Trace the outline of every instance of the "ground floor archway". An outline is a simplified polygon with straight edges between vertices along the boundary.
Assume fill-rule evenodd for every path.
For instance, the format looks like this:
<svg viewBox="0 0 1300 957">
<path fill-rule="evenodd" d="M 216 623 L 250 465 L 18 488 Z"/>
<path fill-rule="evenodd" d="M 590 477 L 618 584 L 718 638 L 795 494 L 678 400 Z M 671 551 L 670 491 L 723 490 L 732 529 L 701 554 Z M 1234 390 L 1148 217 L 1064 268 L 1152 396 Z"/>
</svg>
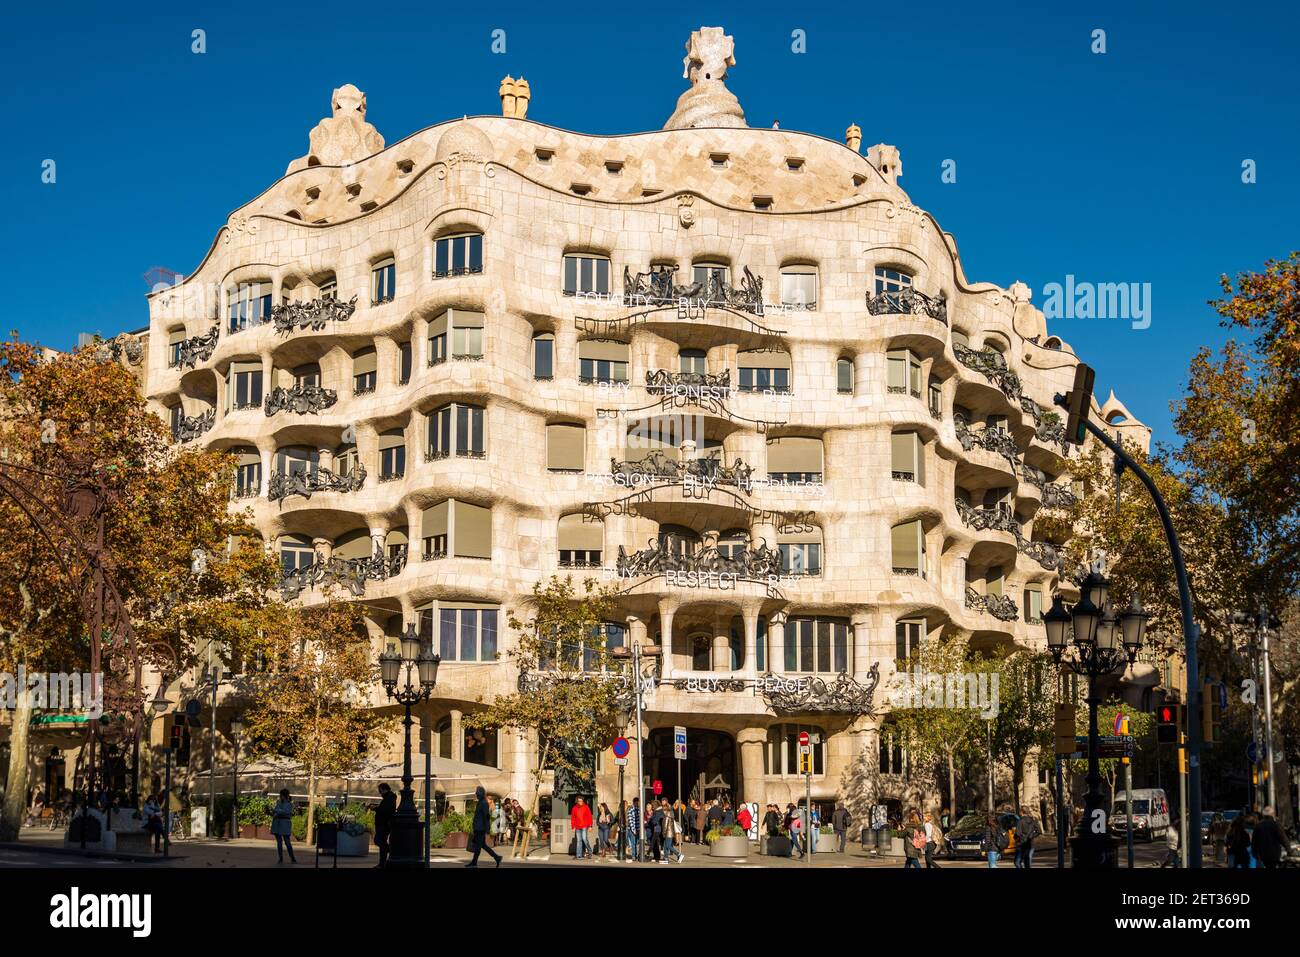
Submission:
<svg viewBox="0 0 1300 957">
<path fill-rule="evenodd" d="M 674 727 L 652 729 L 647 740 L 645 770 L 649 782 L 661 780 L 663 788 L 662 797 L 674 802 L 679 798 L 688 803 L 692 800 L 706 801 L 715 798 L 732 799 L 740 787 L 735 737 L 724 732 L 709 729 L 687 728 L 687 756 L 679 762 L 674 755 Z"/>
</svg>

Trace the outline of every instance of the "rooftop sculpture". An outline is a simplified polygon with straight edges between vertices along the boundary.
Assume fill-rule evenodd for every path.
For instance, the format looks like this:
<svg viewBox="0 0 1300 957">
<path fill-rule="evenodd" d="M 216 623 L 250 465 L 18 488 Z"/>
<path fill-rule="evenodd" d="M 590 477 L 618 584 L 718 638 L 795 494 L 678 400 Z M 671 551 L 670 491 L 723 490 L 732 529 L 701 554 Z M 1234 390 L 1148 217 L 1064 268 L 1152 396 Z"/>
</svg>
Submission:
<svg viewBox="0 0 1300 957">
<path fill-rule="evenodd" d="M 728 68 L 735 65 L 733 38 L 725 34 L 722 27 L 704 27 L 693 32 L 686 46 L 687 54 L 684 60 L 684 77 L 691 81 L 691 86 L 679 98 L 676 109 L 665 125 L 664 130 L 718 127 L 747 128 L 743 111 L 736 97 L 726 88 L 724 81 Z"/>
</svg>

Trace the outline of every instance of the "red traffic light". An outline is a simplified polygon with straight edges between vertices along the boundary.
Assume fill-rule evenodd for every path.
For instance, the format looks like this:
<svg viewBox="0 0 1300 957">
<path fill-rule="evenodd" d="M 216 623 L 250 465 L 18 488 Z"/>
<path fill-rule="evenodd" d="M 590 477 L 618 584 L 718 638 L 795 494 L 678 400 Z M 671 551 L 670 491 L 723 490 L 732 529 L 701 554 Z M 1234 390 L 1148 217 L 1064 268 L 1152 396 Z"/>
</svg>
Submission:
<svg viewBox="0 0 1300 957">
<path fill-rule="evenodd" d="M 1159 709 L 1159 717 L 1158 719 L 1160 723 L 1173 723 L 1175 720 L 1175 713 L 1173 708 L 1169 706 L 1164 706 Z"/>
</svg>

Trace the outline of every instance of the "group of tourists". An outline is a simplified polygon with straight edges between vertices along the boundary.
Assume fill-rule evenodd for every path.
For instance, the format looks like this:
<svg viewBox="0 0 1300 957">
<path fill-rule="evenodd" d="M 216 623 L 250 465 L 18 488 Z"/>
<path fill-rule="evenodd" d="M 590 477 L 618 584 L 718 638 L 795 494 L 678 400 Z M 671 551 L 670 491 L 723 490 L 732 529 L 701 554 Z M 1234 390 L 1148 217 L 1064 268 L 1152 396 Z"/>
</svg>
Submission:
<svg viewBox="0 0 1300 957">
<path fill-rule="evenodd" d="M 1276 817 L 1272 806 L 1261 807 L 1257 804 L 1244 809 L 1229 820 L 1222 812 L 1215 812 L 1210 819 L 1207 837 L 1213 848 L 1213 860 L 1233 869 L 1276 868 L 1286 861 L 1291 852 L 1291 843 Z M 1162 866 L 1181 866 L 1181 855 L 1179 847 L 1180 828 L 1178 819 L 1174 819 L 1169 826 L 1167 840 L 1168 852 Z"/>
</svg>

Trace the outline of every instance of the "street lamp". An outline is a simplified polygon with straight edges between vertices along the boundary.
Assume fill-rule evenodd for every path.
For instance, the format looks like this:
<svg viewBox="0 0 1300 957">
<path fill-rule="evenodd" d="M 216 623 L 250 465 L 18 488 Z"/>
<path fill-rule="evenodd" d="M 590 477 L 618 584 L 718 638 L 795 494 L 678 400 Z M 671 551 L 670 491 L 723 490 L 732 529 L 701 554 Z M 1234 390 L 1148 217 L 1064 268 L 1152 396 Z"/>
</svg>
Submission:
<svg viewBox="0 0 1300 957">
<path fill-rule="evenodd" d="M 636 827 L 638 837 L 637 844 L 637 860 L 641 861 L 644 847 L 644 806 L 640 803 L 645 795 L 643 759 L 642 716 L 642 698 L 645 682 L 641 664 L 642 657 L 659 658 L 663 653 L 660 645 L 643 645 L 635 642 L 630 649 L 626 646 L 620 646 L 612 651 L 612 657 L 619 659 L 631 659 L 633 664 L 633 692 L 635 707 L 637 750 L 638 808 Z"/>
<path fill-rule="evenodd" d="M 237 715 L 231 718 L 230 726 L 233 748 L 232 787 L 231 826 L 231 839 L 238 838 L 238 803 L 239 795 L 238 782 L 239 740 L 244 730 L 244 724 L 241 718 Z"/>
<path fill-rule="evenodd" d="M 171 779 L 172 759 L 171 742 L 164 731 L 165 775 L 165 787 L 162 810 L 163 820 L 163 858 L 169 857 L 170 848 L 171 816 Z M 155 697 L 151 703 L 152 715 L 150 725 L 152 729 L 152 719 L 165 712 L 171 702 L 165 691 L 166 680 L 160 681 Z M 153 766 L 151 760 L 151 773 Z"/>
<path fill-rule="evenodd" d="M 393 824 L 388 867 L 420 867 L 423 861 L 420 849 L 420 817 L 414 801 L 411 750 L 412 706 L 430 697 L 436 682 L 440 657 L 432 653 L 431 644 L 425 645 L 420 639 L 414 623 L 409 623 L 400 640 L 400 654 L 390 650 L 379 655 L 381 682 L 388 696 L 405 707 L 403 785 Z"/>
<path fill-rule="evenodd" d="M 1044 617 L 1049 650 L 1055 662 L 1088 679 L 1088 702 L 1089 712 L 1087 793 L 1085 797 L 1085 812 L 1076 836 L 1071 840 L 1074 866 L 1080 868 L 1115 867 L 1117 842 L 1109 835 L 1099 773 L 1098 720 L 1101 679 L 1134 662 L 1142 644 L 1147 617 L 1137 599 L 1121 616 L 1116 616 L 1108 600 L 1109 582 L 1094 569 L 1085 578 L 1080 587 L 1081 599 L 1067 613 L 1059 595 L 1054 598 L 1053 606 Z M 1074 655 L 1068 657 L 1067 626 L 1071 626 Z"/>
</svg>

